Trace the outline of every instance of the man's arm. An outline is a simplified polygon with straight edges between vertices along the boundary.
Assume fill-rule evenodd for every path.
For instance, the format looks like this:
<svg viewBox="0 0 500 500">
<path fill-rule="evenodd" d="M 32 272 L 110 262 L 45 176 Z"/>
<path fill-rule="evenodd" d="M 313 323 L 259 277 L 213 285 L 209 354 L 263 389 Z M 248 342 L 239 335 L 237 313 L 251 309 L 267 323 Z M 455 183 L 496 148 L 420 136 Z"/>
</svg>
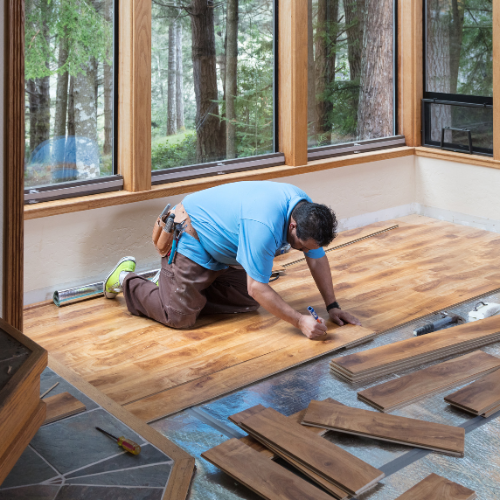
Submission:
<svg viewBox="0 0 500 500">
<path fill-rule="evenodd" d="M 305 254 L 307 264 L 326 305 L 328 305 L 336 301 L 329 263 L 325 254 L 320 259 L 314 259 L 310 258 Z M 361 322 L 354 316 L 347 312 L 334 308 L 329 310 L 329 318 L 335 323 L 341 326 L 347 323 L 357 325 L 361 325 Z"/>
<path fill-rule="evenodd" d="M 269 284 L 259 282 L 247 275 L 247 287 L 249 295 L 257 301 L 261 306 L 274 315 L 300 329 L 305 336 L 312 339 L 323 336 L 326 332 L 327 328 L 323 320 L 320 324 L 309 315 L 303 315 L 294 309 L 284 301 L 278 293 L 273 290 Z"/>
</svg>

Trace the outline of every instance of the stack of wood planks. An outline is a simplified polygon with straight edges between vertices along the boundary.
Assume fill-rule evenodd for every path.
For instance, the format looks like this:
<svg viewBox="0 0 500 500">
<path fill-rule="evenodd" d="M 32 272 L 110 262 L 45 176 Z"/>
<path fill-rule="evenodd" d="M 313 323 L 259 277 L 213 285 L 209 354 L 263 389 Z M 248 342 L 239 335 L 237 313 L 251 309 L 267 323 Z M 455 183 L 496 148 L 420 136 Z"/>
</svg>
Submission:
<svg viewBox="0 0 500 500">
<path fill-rule="evenodd" d="M 416 367 L 424 363 L 469 351 L 474 349 L 500 340 L 500 316 L 495 316 L 482 320 L 431 333 L 424 336 L 416 337 L 347 356 L 334 358 L 330 364 L 332 372 L 351 382 L 359 382 L 371 380 L 401 370 Z"/>
<path fill-rule="evenodd" d="M 445 401 L 454 406 L 476 415 L 480 415 L 486 418 L 500 410 L 500 369 L 481 378 L 475 382 L 445 397 Z"/>
<path fill-rule="evenodd" d="M 311 401 L 303 419 L 303 423 L 310 426 L 321 427 L 325 429 L 350 434 L 441 452 L 452 456 L 463 457 L 464 453 L 465 429 L 437 423 L 380 413 L 346 406 L 329 401 Z"/>
<path fill-rule="evenodd" d="M 399 497 L 395 500 L 473 500 L 477 498 L 476 492 L 435 474 L 430 475 Z"/>
<path fill-rule="evenodd" d="M 455 386 L 469 382 L 476 378 L 496 370 L 500 367 L 500 359 L 481 351 L 477 351 L 432 366 L 375 386 L 358 393 L 358 398 L 364 402 L 383 412 L 389 412 L 412 403 L 424 397 L 437 393 Z"/>
</svg>

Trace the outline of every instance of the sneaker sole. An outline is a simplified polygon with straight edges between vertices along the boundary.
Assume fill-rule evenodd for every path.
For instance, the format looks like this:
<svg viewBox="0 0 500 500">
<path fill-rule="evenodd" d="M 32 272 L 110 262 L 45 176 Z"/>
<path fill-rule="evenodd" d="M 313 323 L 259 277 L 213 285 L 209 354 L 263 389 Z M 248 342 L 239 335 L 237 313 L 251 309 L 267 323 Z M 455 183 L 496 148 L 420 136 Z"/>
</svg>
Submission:
<svg viewBox="0 0 500 500">
<path fill-rule="evenodd" d="M 122 263 L 126 261 L 132 261 L 136 264 L 136 261 L 134 257 L 129 256 L 127 257 L 123 257 L 115 266 L 112 270 L 107 276 L 104 282 L 103 289 L 104 287 L 104 294 L 106 298 L 111 299 L 115 298 L 116 296 L 119 292 L 115 293 L 106 291 L 106 284 L 109 279 L 111 276 L 120 265 Z"/>
</svg>

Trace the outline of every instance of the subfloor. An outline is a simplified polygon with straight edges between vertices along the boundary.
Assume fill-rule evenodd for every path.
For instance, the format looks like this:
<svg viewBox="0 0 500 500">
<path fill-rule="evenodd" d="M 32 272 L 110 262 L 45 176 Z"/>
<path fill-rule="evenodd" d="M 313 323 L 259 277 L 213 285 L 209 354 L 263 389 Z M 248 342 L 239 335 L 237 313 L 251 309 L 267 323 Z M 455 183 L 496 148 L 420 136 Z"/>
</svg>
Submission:
<svg viewBox="0 0 500 500">
<path fill-rule="evenodd" d="M 243 315 L 215 316 L 202 318 L 193 330 L 172 330 L 148 319 L 130 316 L 121 297 L 114 301 L 101 298 L 60 308 L 51 304 L 26 310 L 24 333 L 47 349 L 53 357 L 144 421 L 150 422 L 199 404 L 320 356 L 333 352 L 336 348 L 335 327 L 331 322 L 328 340 L 312 343 L 297 330 L 263 310 Z M 410 216 L 343 233 L 332 243 L 333 250 L 327 253 L 331 266 L 337 296 L 342 307 L 360 317 L 365 327 L 380 333 L 466 300 L 500 289 L 500 234 L 489 232 L 418 216 Z M 287 267 L 287 274 L 271 285 L 294 307 L 306 313 L 308 305 L 324 312 L 324 304 L 304 261 Z M 366 239 L 361 238 L 395 225 L 399 226 Z M 292 255 L 283 257 L 281 264 L 299 257 Z"/>
<path fill-rule="evenodd" d="M 307 407 L 311 399 L 320 400 L 331 397 L 347 405 L 374 411 L 376 410 L 357 399 L 357 392 L 412 371 L 398 373 L 365 385 L 354 385 L 336 378 L 329 370 L 330 355 L 269 378 L 244 389 L 202 405 L 191 408 L 151 424 L 157 430 L 196 458 L 197 471 L 194 477 L 189 500 L 257 500 L 259 497 L 200 457 L 201 453 L 230 438 L 244 436 L 243 431 L 228 421 L 228 416 L 258 404 L 273 408 L 288 416 Z M 325 438 L 384 472 L 386 476 L 377 486 L 357 498 L 361 500 L 393 500 L 433 472 L 476 491 L 478 500 L 500 500 L 500 412 L 488 418 L 476 417 L 447 404 L 442 398 L 462 386 L 457 386 L 390 413 L 396 415 L 465 427 L 465 458 L 456 458 L 421 449 L 332 432 L 326 433 Z M 413 328 L 426 323 L 418 319 L 403 327 L 378 337 L 371 344 L 348 350 L 347 354 L 413 337 Z M 472 301 L 448 310 L 466 317 L 477 301 Z M 484 352 L 500 357 L 500 342 L 483 348 Z M 500 293 L 482 299 L 500 303 Z M 437 314 L 428 319 L 438 319 Z M 428 363 L 421 368 L 436 364 Z"/>
</svg>

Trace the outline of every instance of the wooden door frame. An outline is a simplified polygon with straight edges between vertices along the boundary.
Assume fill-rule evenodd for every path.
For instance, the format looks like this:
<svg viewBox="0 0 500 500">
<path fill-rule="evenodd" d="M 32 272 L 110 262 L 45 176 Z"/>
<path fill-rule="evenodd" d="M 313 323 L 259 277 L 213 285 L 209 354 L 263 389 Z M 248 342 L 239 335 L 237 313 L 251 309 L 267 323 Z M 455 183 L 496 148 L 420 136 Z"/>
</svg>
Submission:
<svg viewBox="0 0 500 500">
<path fill-rule="evenodd" d="M 24 223 L 24 108 L 25 104 L 24 95 L 24 0 L 5 0 L 4 25 L 4 178 L 4 207 L 2 309 L 3 319 L 15 328 L 22 331 L 23 313 Z"/>
</svg>

